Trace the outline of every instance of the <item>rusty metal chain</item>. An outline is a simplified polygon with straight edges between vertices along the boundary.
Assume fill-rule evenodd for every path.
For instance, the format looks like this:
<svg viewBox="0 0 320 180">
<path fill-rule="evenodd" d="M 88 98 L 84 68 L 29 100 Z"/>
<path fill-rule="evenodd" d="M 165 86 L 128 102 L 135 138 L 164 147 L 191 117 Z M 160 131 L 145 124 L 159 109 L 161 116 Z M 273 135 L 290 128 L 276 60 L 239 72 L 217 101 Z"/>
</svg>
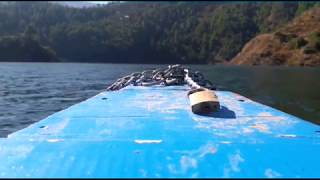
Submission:
<svg viewBox="0 0 320 180">
<path fill-rule="evenodd" d="M 113 91 L 121 89 L 129 85 L 140 86 L 146 86 L 161 85 L 165 86 L 178 85 L 182 85 L 187 84 L 193 89 L 202 87 L 213 90 L 216 89 L 210 81 L 204 78 L 204 77 L 200 72 L 196 71 L 195 72 L 178 64 L 176 65 L 170 65 L 165 69 L 161 69 L 149 70 L 141 72 L 136 72 L 126 76 L 119 79 L 109 86 L 107 88 L 108 91 Z"/>
</svg>

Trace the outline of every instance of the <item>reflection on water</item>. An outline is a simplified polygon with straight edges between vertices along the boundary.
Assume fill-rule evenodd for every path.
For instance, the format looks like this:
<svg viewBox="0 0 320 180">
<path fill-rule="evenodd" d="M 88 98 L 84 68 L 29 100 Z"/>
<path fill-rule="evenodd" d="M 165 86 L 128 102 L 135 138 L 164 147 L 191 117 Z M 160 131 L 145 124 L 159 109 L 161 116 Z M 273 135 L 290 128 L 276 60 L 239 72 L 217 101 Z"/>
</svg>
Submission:
<svg viewBox="0 0 320 180">
<path fill-rule="evenodd" d="M 133 72 L 140 71 L 152 68 L 163 67 L 166 65 L 153 65 L 97 64 L 63 63 L 0 63 L 0 136 L 4 136 L 10 133 L 25 127 L 32 123 L 42 119 L 49 115 L 90 97 L 102 91 L 109 84 L 118 78 Z M 320 68 L 295 68 L 273 67 L 249 67 L 194 65 L 190 65 L 191 68 L 202 72 L 214 83 L 221 89 L 233 91 L 252 99 L 313 122 L 320 123 Z"/>
</svg>

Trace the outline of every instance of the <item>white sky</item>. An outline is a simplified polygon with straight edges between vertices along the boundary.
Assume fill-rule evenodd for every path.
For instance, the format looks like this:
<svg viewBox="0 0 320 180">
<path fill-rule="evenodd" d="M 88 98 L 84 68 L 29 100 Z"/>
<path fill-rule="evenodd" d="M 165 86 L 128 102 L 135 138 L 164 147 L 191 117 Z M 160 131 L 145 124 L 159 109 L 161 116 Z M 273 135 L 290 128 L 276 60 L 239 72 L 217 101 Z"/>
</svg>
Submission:
<svg viewBox="0 0 320 180">
<path fill-rule="evenodd" d="M 105 4 L 111 2 L 109 1 L 89 1 L 87 2 L 94 3 Z"/>
</svg>

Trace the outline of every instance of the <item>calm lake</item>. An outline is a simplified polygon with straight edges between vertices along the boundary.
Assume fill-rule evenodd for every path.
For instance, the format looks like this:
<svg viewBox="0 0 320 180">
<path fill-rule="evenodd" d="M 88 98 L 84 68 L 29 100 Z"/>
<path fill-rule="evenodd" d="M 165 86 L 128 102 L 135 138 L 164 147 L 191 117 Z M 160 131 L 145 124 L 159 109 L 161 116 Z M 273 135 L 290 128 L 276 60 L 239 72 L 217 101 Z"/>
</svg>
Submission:
<svg viewBox="0 0 320 180">
<path fill-rule="evenodd" d="M 47 116 L 97 94 L 102 91 L 110 84 L 118 78 L 133 72 L 162 67 L 166 67 L 166 65 L 144 65 L 114 64 L 93 64 L 71 63 L 0 63 L 0 137 L 3 137 L 13 132 L 23 128 L 46 117 Z M 320 124 L 320 68 L 297 68 L 275 67 L 251 67 L 229 66 L 189 65 L 194 70 L 199 70 L 220 89 L 233 91 L 254 100 L 297 116 L 309 121 Z"/>
</svg>

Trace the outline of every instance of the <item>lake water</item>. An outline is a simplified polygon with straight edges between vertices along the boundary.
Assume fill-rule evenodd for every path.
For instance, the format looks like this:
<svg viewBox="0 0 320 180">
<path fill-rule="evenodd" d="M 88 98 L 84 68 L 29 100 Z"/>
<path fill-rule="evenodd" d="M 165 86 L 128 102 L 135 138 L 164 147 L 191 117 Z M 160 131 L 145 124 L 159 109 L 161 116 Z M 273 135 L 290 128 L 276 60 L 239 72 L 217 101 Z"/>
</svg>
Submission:
<svg viewBox="0 0 320 180">
<path fill-rule="evenodd" d="M 97 94 L 102 91 L 110 84 L 118 78 L 133 72 L 154 68 L 163 67 L 167 65 L 139 65 L 117 64 L 93 64 L 71 63 L 0 63 L 0 137 L 4 137 L 10 133 L 17 131 L 54 113 Z M 296 68 L 274 67 L 251 67 L 229 66 L 189 65 L 190 68 L 201 71 L 204 75 L 221 89 L 235 92 L 259 102 L 276 108 L 288 113 L 295 115 L 309 121 L 320 124 L 320 68 Z"/>
</svg>

